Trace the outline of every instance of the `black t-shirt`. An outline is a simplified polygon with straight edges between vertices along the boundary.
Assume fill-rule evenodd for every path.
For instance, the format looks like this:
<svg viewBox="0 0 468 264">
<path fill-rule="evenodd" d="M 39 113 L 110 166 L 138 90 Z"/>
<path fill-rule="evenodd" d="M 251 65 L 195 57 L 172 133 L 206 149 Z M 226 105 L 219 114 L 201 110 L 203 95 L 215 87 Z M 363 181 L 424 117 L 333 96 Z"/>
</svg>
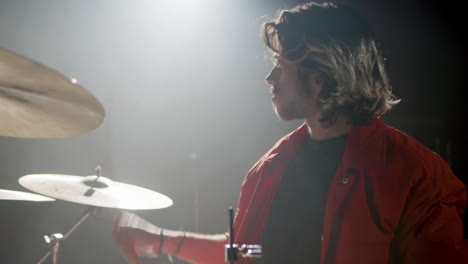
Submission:
<svg viewBox="0 0 468 264">
<path fill-rule="evenodd" d="M 269 218 L 262 241 L 263 257 L 254 263 L 259 264 L 310 263 L 314 264 L 320 262 L 321 241 L 323 220 L 327 195 L 330 183 L 342 159 L 347 136 L 346 135 L 320 141 L 308 138 L 305 143 L 300 146 L 285 173 L 278 191 L 273 201 Z"/>
</svg>

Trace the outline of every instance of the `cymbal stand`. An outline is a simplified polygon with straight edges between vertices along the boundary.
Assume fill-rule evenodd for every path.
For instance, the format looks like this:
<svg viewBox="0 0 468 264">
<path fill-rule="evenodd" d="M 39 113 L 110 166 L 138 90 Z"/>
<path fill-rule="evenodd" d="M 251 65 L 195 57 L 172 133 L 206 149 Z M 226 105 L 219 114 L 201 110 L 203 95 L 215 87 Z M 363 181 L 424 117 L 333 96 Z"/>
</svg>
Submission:
<svg viewBox="0 0 468 264">
<path fill-rule="evenodd" d="M 100 208 L 89 206 L 88 208 L 78 221 L 69 229 L 65 235 L 63 235 L 60 233 L 56 233 L 49 235 L 44 235 L 45 242 L 49 245 L 50 249 L 36 264 L 40 264 L 44 262 L 51 254 L 53 254 L 52 259 L 52 264 L 57 264 L 57 259 L 60 243 L 69 237 L 78 227 L 80 225 L 91 215 L 95 216 Z"/>
<path fill-rule="evenodd" d="M 235 264 L 240 256 L 247 258 L 261 258 L 262 254 L 262 249 L 261 245 L 245 245 L 245 244 L 240 247 L 236 244 L 234 244 L 233 220 L 233 208 L 229 206 L 229 244 L 225 244 L 225 260 L 227 264 Z"/>
</svg>

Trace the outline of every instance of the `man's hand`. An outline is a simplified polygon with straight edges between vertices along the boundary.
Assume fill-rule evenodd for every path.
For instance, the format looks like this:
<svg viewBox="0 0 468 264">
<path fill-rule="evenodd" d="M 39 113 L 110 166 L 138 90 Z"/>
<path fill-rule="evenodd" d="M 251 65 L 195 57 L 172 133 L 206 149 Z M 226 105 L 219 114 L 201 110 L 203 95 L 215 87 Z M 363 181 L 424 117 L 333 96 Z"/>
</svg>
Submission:
<svg viewBox="0 0 468 264">
<path fill-rule="evenodd" d="M 113 223 L 113 236 L 122 254 L 129 263 L 136 264 L 142 264 L 138 256 L 153 257 L 157 257 L 162 253 L 167 253 L 193 263 L 218 264 L 224 262 L 224 246 L 227 242 L 226 235 L 222 234 L 210 235 L 190 233 L 188 232 L 163 229 L 154 225 L 142 218 L 132 213 L 124 211 L 117 211 L 114 216 Z M 161 241 L 161 234 L 163 234 L 163 238 Z"/>
</svg>

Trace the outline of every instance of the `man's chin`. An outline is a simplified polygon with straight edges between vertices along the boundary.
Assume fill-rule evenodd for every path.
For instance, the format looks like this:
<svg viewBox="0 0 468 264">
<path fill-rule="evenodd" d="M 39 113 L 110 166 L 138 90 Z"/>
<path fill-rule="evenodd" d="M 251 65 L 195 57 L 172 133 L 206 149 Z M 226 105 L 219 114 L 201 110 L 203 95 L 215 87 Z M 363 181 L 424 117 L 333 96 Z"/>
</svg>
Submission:
<svg viewBox="0 0 468 264">
<path fill-rule="evenodd" d="M 288 115 L 284 113 L 279 112 L 277 108 L 275 107 L 274 106 L 274 111 L 279 120 L 286 121 L 288 121 L 298 119 L 298 118 L 293 117 L 290 115 Z"/>
</svg>

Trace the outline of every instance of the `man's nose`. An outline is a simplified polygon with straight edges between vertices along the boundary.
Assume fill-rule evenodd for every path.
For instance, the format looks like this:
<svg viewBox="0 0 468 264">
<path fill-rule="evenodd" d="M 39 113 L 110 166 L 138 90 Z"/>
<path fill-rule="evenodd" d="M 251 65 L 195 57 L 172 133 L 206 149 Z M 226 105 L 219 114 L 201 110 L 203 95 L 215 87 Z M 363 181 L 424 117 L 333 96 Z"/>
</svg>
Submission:
<svg viewBox="0 0 468 264">
<path fill-rule="evenodd" d="M 266 76 L 265 81 L 267 84 L 274 85 L 276 84 L 273 78 L 273 75 L 274 69 Z"/>
</svg>

